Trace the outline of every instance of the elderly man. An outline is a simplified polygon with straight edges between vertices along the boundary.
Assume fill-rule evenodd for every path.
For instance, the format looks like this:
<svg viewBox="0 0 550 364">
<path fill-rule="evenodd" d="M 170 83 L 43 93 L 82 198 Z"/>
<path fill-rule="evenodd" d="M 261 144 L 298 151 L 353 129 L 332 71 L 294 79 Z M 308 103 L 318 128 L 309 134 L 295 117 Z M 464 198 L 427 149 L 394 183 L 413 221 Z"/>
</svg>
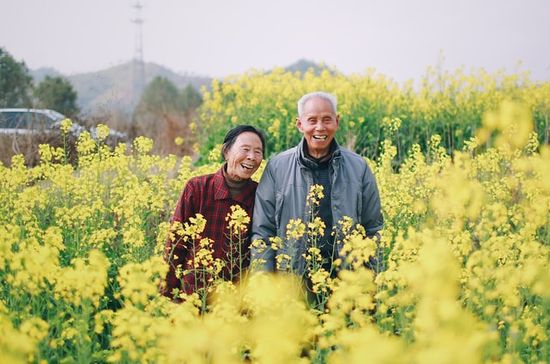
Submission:
<svg viewBox="0 0 550 364">
<path fill-rule="evenodd" d="M 258 240 L 266 243 L 260 248 L 252 248 L 253 265 L 264 271 L 274 271 L 279 268 L 276 263 L 278 254 L 289 257 L 291 266 L 284 269 L 300 274 L 305 274 L 306 264 L 303 256 L 308 247 L 304 238 L 292 241 L 286 240 L 286 230 L 290 219 L 300 219 L 305 222 L 309 220 L 306 198 L 313 184 L 322 185 L 324 197 L 319 201 L 318 215 L 326 225 L 324 235 L 320 238 L 317 245 L 320 249 L 324 262 L 330 264 L 339 253 L 334 247 L 334 237 L 331 233 L 332 227 L 346 215 L 364 227 L 368 236 L 374 236 L 383 226 L 379 194 L 374 175 L 362 157 L 339 146 L 334 137 L 339 125 L 336 99 L 333 95 L 322 92 L 314 92 L 304 95 L 298 102 L 298 116 L 296 120 L 296 126 L 303 135 L 301 142 L 295 147 L 281 153 L 270 160 L 257 188 L 252 228 L 252 241 Z M 283 241 L 282 247 L 275 250 L 271 248 L 269 238 L 279 236 Z"/>
</svg>

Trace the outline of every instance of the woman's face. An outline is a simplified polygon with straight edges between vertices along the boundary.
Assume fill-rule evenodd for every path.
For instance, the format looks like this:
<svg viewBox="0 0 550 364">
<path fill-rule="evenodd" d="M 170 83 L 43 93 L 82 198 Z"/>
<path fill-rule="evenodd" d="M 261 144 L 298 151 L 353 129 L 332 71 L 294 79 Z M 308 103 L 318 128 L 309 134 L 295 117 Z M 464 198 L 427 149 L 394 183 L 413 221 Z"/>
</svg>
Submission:
<svg viewBox="0 0 550 364">
<path fill-rule="evenodd" d="M 230 179 L 237 181 L 248 179 L 254 174 L 261 164 L 263 157 L 263 152 L 262 143 L 258 135 L 252 132 L 244 132 L 239 134 L 231 147 L 225 151 L 224 156 L 227 163 L 227 173 Z"/>
</svg>

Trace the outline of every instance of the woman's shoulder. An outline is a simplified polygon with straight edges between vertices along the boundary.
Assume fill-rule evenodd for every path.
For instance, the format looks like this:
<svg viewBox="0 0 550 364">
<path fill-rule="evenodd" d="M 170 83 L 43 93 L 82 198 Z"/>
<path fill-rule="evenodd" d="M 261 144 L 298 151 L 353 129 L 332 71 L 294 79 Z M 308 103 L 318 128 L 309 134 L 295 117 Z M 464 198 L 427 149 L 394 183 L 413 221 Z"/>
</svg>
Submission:
<svg viewBox="0 0 550 364">
<path fill-rule="evenodd" d="M 223 183 L 223 174 L 220 173 L 220 171 L 213 173 L 205 174 L 191 177 L 186 183 L 186 187 L 195 189 L 199 188 L 203 188 L 216 183 L 218 180 Z"/>
</svg>

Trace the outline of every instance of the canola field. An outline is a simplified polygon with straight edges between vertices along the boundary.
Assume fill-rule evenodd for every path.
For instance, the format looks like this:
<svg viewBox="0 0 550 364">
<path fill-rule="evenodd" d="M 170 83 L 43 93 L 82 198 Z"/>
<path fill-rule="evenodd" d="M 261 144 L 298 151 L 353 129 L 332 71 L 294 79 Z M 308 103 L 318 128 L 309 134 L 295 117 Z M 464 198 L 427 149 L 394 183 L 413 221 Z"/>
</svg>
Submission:
<svg viewBox="0 0 550 364">
<path fill-rule="evenodd" d="M 207 93 L 194 132 L 206 142 L 195 148 L 201 157 L 198 164 L 188 157 L 150 155 L 153 141 L 140 137 L 128 146 L 122 144 L 112 150 L 102 143 L 109 129 L 99 126 L 97 140 L 84 132 L 78 141 L 78 165 L 70 164 L 63 148 L 40 147 L 41 163 L 28 169 L 17 155 L 10 166 L 0 166 L 0 355 L 2 363 L 88 363 L 92 362 L 137 363 L 545 363 L 550 361 L 550 151 L 547 134 L 550 111 L 550 84 L 532 84 L 522 76 L 448 74 L 432 80 L 427 77 L 421 87 L 399 86 L 373 73 L 346 77 L 328 72 L 299 75 L 276 70 L 273 74 L 251 73 L 215 84 Z M 344 253 L 338 277 L 332 278 L 317 265 L 315 242 L 322 225 L 317 221 L 294 221 L 286 240 L 306 235 L 313 244 L 307 255 L 312 292 L 305 294 L 292 274 L 246 274 L 239 286 L 215 278 L 221 267 L 208 253 L 209 244 L 200 244 L 204 251 L 195 267 L 210 278 L 204 292 L 183 297 L 183 303 L 175 304 L 157 293 L 168 268 L 162 257 L 165 239 L 175 228 L 198 240 L 204 220 L 200 216 L 185 226 L 169 227 L 169 216 L 186 181 L 192 176 L 213 172 L 220 167 L 219 142 L 228 125 L 251 123 L 266 131 L 270 155 L 291 146 L 300 138 L 294 126 L 295 102 L 302 93 L 321 89 L 337 94 L 342 118 L 337 141 L 365 156 L 379 183 L 385 221 L 380 247 L 347 221 L 339 223 Z M 236 208 L 227 223 L 241 237 L 248 217 Z M 367 269 L 365 263 L 376 254 L 381 267 Z M 311 190 L 312 206 L 323 191 Z"/>
</svg>

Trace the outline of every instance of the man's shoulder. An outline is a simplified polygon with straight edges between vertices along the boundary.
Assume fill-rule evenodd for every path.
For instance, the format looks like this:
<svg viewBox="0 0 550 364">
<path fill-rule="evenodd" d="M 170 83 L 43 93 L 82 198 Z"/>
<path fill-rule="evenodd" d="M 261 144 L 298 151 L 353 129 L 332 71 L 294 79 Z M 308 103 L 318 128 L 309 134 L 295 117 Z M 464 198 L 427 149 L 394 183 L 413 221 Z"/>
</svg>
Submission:
<svg viewBox="0 0 550 364">
<path fill-rule="evenodd" d="M 269 164 L 274 165 L 275 165 L 288 162 L 290 159 L 295 158 L 296 151 L 297 147 L 293 147 L 291 148 L 286 150 L 279 153 L 274 156 L 269 160 Z"/>
<path fill-rule="evenodd" d="M 340 146 L 340 151 L 341 157 L 345 160 L 350 162 L 354 164 L 365 165 L 366 165 L 366 162 L 364 158 L 360 155 L 348 149 L 341 147 Z"/>
</svg>

